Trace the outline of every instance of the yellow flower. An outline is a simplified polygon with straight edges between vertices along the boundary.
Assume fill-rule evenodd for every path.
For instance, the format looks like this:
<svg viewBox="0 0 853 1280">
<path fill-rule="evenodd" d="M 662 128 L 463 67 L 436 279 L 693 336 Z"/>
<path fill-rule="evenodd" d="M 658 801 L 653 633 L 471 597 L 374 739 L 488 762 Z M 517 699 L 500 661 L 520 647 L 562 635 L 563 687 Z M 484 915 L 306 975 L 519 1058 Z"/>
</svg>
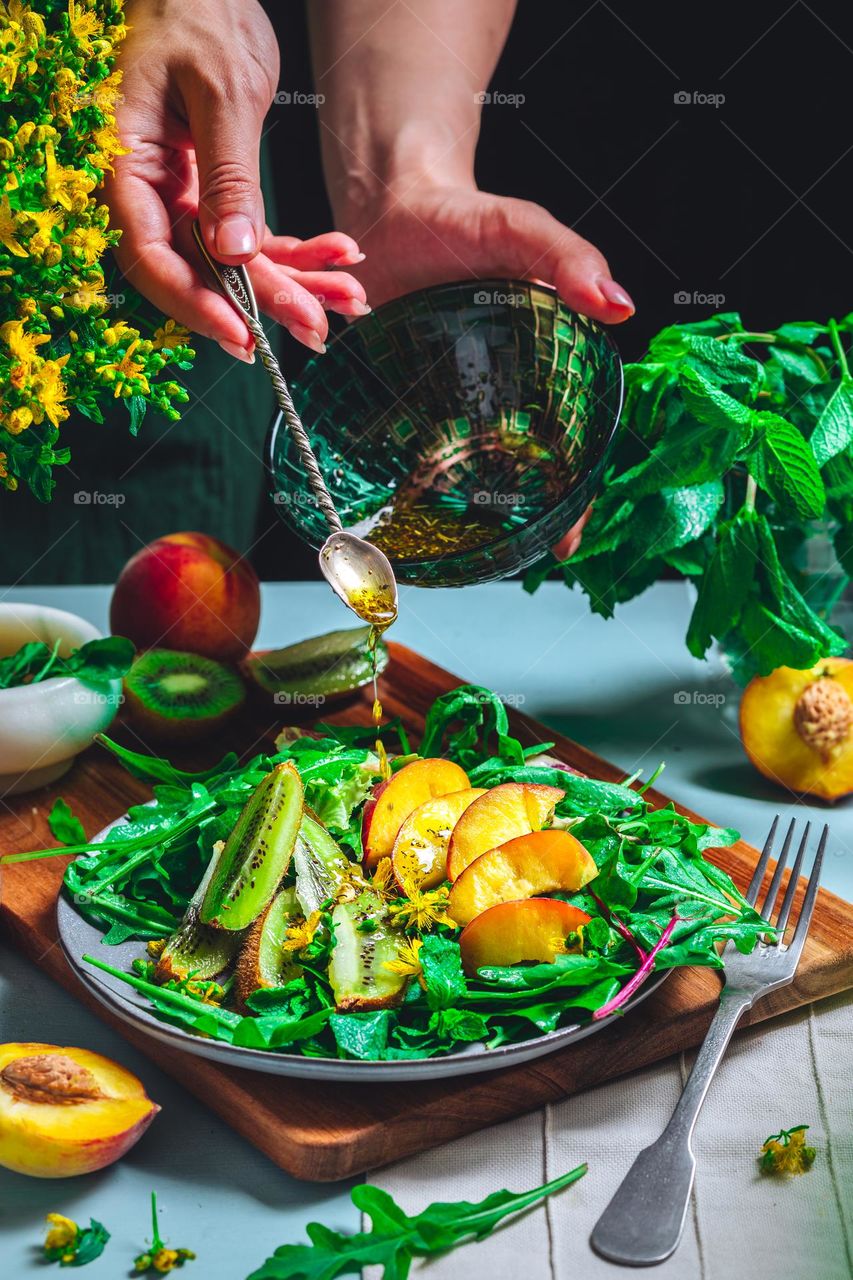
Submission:
<svg viewBox="0 0 853 1280">
<path fill-rule="evenodd" d="M 96 180 L 84 171 L 60 165 L 56 159 L 53 139 L 49 139 L 44 143 L 45 161 L 45 187 L 49 200 L 60 205 L 70 211 L 82 212 L 86 208 L 89 194 L 96 186 Z"/>
<path fill-rule="evenodd" d="M 52 230 L 63 223 L 64 215 L 59 209 L 49 208 L 41 210 L 26 210 L 17 215 L 16 222 L 17 228 L 26 239 L 28 252 L 34 256 L 42 256 L 48 248 L 52 246 Z M 34 230 L 29 232 L 29 224 L 33 224 Z"/>
<path fill-rule="evenodd" d="M 387 857 L 381 859 L 377 867 L 371 882 L 371 887 L 379 896 L 384 898 L 388 896 L 394 884 L 391 859 Z"/>
<path fill-rule="evenodd" d="M 33 413 L 31 409 L 25 406 L 20 406 L 10 411 L 4 424 L 10 435 L 17 435 L 29 426 L 33 420 Z"/>
<path fill-rule="evenodd" d="M 115 382 L 114 398 L 119 397 L 123 392 L 124 383 L 134 378 L 138 384 L 137 389 L 144 394 L 149 392 L 149 384 L 147 378 L 144 374 L 144 364 L 132 359 L 133 354 L 139 344 L 140 338 L 136 338 L 128 347 L 119 361 L 97 367 L 97 373 L 105 375 L 105 381 Z"/>
<path fill-rule="evenodd" d="M 802 1174 L 811 1168 L 816 1157 L 816 1148 L 805 1145 L 805 1137 L 809 1125 L 800 1125 L 788 1131 L 784 1130 L 766 1139 L 762 1147 L 759 1159 L 762 1172 L 774 1174 Z"/>
<path fill-rule="evenodd" d="M 427 891 L 412 886 L 407 892 L 405 898 L 389 903 L 388 910 L 394 922 L 406 929 L 412 928 L 419 933 L 427 932 L 436 924 L 455 925 L 448 913 L 449 905 L 449 890 L 445 887 Z"/>
<path fill-rule="evenodd" d="M 0 200 L 0 243 L 13 255 L 19 257 L 26 257 L 27 253 L 16 237 L 16 229 L 15 218 L 12 212 L 8 196 L 2 196 Z M 2 82 L 2 75 L 0 70 L 0 82 Z"/>
<path fill-rule="evenodd" d="M 398 959 L 384 963 L 383 967 L 390 972 L 407 977 L 417 977 L 422 987 L 426 987 L 421 964 L 419 958 L 419 952 L 423 944 L 421 939 L 412 939 L 406 938 L 400 940 L 398 944 Z"/>
<path fill-rule="evenodd" d="M 102 25 L 96 14 L 87 9 L 84 4 L 69 0 L 68 7 L 69 24 L 72 34 L 84 52 L 88 54 L 92 53 L 92 39 L 102 34 Z"/>
<path fill-rule="evenodd" d="M 153 346 L 155 350 L 172 349 L 186 343 L 190 336 L 189 330 L 183 326 L 178 324 L 174 319 L 168 318 L 164 325 L 157 328 L 153 336 Z"/>
<path fill-rule="evenodd" d="M 580 952 L 582 948 L 582 937 L 580 929 L 566 937 L 558 936 L 550 939 L 549 944 L 555 955 L 561 955 L 576 954 Z"/>
<path fill-rule="evenodd" d="M 69 416 L 69 412 L 64 403 L 67 396 L 67 391 L 62 380 L 62 369 L 70 357 L 67 354 L 57 359 L 44 361 L 32 379 L 32 387 L 35 402 L 32 406 L 34 421 L 39 425 L 46 416 L 54 426 L 58 427 L 61 422 Z"/>
<path fill-rule="evenodd" d="M 18 365 L 23 366 L 24 371 L 27 376 L 38 360 L 37 348 L 49 341 L 49 335 L 26 333 L 24 329 L 24 320 L 12 320 L 4 323 L 0 328 L 0 337 L 6 344 L 12 356 Z"/>
<path fill-rule="evenodd" d="M 80 226 L 75 228 L 64 237 L 64 243 L 83 259 L 87 266 L 92 265 L 98 261 L 107 247 L 107 238 L 103 231 L 97 226 Z"/>
<path fill-rule="evenodd" d="M 319 925 L 322 913 L 318 910 L 311 913 L 307 919 L 287 929 L 283 946 L 286 951 L 295 952 L 301 951 L 308 947 L 312 941 Z"/>
<path fill-rule="evenodd" d="M 50 1225 L 44 1244 L 45 1249 L 61 1248 L 76 1241 L 80 1229 L 74 1221 L 62 1215 L 55 1213 L 48 1213 L 45 1218 Z"/>
<path fill-rule="evenodd" d="M 146 947 L 147 954 L 153 959 L 159 959 L 165 947 L 166 943 L 166 938 L 148 940 Z"/>
</svg>

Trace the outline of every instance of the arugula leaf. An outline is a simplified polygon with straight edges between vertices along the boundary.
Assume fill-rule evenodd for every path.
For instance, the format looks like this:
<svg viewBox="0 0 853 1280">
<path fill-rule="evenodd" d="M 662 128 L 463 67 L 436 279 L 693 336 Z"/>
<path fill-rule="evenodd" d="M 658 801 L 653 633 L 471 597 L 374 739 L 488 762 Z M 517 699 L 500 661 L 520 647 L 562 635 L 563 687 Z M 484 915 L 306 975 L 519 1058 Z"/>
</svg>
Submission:
<svg viewBox="0 0 853 1280">
<path fill-rule="evenodd" d="M 340 1234 L 314 1222 L 307 1226 L 310 1245 L 282 1245 L 246 1280 L 331 1280 L 340 1275 L 360 1274 L 366 1266 L 382 1265 L 384 1280 L 407 1280 L 413 1258 L 446 1252 L 467 1240 L 482 1240 L 507 1216 L 521 1212 L 580 1179 L 587 1171 L 587 1165 L 581 1166 L 530 1191 L 522 1193 L 495 1192 L 480 1202 L 433 1203 L 416 1215 L 407 1215 L 384 1190 L 370 1186 L 358 1186 L 351 1191 L 352 1204 L 371 1219 L 371 1229 L 351 1235 Z"/>
<path fill-rule="evenodd" d="M 92 641 L 73 651 L 62 663 L 64 674 L 73 675 L 83 683 L 97 687 L 122 678 L 129 670 L 135 655 L 135 647 L 129 639 L 118 636 L 110 636 Z"/>
<path fill-rule="evenodd" d="M 85 832 L 81 822 L 73 813 L 69 805 L 62 797 L 57 797 L 48 816 L 48 823 L 50 831 L 60 843 L 68 845 L 77 845 L 85 842 Z"/>
</svg>

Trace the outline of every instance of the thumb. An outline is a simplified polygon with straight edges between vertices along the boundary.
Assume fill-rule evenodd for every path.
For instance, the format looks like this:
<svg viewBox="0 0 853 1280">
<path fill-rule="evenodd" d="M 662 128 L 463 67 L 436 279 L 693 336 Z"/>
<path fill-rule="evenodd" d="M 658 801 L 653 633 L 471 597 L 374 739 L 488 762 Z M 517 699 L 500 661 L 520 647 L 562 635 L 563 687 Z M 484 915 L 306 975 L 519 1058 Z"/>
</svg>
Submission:
<svg viewBox="0 0 853 1280">
<path fill-rule="evenodd" d="M 232 265 L 249 261 L 260 249 L 265 233 L 265 215 L 260 183 L 259 158 L 262 123 L 267 105 L 248 96 L 228 98 L 219 94 L 211 100 L 209 92 L 193 92 L 187 98 L 188 122 L 197 160 L 199 187 L 199 218 L 205 242 L 216 258 Z"/>
</svg>

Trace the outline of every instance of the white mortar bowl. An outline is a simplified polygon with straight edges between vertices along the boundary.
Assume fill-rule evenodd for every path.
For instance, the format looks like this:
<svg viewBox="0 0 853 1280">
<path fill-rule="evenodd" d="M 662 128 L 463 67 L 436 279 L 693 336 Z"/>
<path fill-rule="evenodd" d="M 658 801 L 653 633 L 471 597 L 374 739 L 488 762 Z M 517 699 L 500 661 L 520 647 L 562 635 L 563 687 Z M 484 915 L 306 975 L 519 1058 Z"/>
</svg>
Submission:
<svg viewBox="0 0 853 1280">
<path fill-rule="evenodd" d="M 90 745 L 95 735 L 110 726 L 121 700 L 121 680 L 110 681 L 103 691 L 94 689 L 69 676 L 50 677 L 39 683 L 0 690 L 0 798 L 29 791 L 54 782 L 68 770 L 77 754 Z M 0 658 L 12 654 L 29 641 L 41 641 L 51 647 L 60 639 L 59 656 L 68 656 L 72 650 L 102 635 L 86 620 L 68 612 L 44 606 L 0 603 Z"/>
</svg>

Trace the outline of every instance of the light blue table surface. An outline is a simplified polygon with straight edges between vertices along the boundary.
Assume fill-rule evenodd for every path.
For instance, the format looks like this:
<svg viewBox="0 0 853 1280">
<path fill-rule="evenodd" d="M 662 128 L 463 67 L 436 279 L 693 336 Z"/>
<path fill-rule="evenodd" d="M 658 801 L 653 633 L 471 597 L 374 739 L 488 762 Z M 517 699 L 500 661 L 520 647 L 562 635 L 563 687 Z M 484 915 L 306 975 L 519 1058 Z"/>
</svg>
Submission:
<svg viewBox="0 0 853 1280">
<path fill-rule="evenodd" d="M 659 583 L 607 622 L 590 614 L 583 596 L 551 583 L 529 598 L 516 583 L 500 583 L 460 591 L 403 589 L 394 637 L 463 678 L 492 687 L 514 705 L 630 771 L 641 766 L 647 774 L 665 759 L 661 789 L 715 822 L 736 827 L 753 843 L 761 843 L 775 812 L 831 821 L 832 835 L 824 883 L 831 890 L 853 901 L 853 806 L 848 800 L 832 809 L 806 805 L 762 779 L 745 760 L 737 735 L 735 691 L 720 666 L 691 659 L 683 641 L 691 606 L 686 586 Z M 192 1097 L 5 946 L 0 949 L 0 1040 L 41 1040 L 82 1045 L 113 1056 L 138 1074 L 164 1111 L 134 1150 L 113 1168 L 85 1178 L 55 1182 L 31 1180 L 0 1170 L 0 1274 L 18 1277 L 42 1272 L 38 1251 L 44 1213 L 54 1209 L 80 1220 L 99 1217 L 114 1234 L 105 1254 L 84 1273 L 96 1280 L 123 1276 L 148 1235 L 147 1195 L 155 1187 L 161 1200 L 163 1235 L 174 1244 L 196 1248 L 200 1260 L 182 1273 L 190 1280 L 242 1280 L 277 1244 L 302 1239 L 306 1222 L 315 1218 L 343 1230 L 358 1227 L 345 1187 L 305 1184 L 286 1176 Z M 350 616 L 322 583 L 265 585 L 258 646 L 275 647 L 346 624 Z M 50 604 L 79 613 L 106 630 L 109 589 L 105 587 L 0 589 L 0 600 Z M 425 1201 L 442 1196 L 439 1187 L 425 1189 Z"/>
</svg>

